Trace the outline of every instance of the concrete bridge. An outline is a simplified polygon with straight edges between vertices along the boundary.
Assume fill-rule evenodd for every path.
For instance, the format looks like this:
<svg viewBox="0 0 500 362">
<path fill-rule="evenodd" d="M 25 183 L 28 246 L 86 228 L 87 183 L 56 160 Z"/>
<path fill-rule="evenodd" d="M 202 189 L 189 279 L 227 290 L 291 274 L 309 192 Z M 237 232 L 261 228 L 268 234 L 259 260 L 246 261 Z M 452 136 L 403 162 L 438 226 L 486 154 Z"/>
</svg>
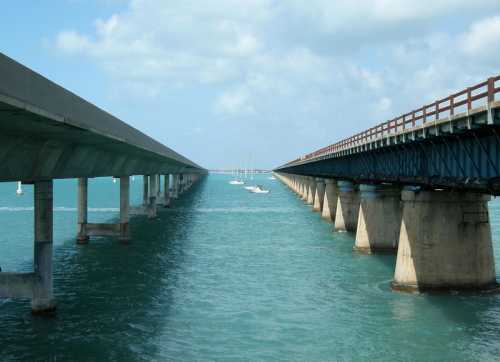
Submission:
<svg viewBox="0 0 500 362">
<path fill-rule="evenodd" d="M 171 198 L 177 198 L 197 181 L 208 173 L 205 169 L 81 98 L 0 53 L 0 181 L 18 181 L 34 185 L 34 271 L 29 273 L 0 272 L 0 298 L 31 298 L 33 313 L 52 312 L 55 308 L 52 277 L 53 205 L 53 179 L 78 178 L 78 220 L 76 240 L 81 244 L 87 244 L 90 236 L 114 235 L 122 242 L 129 241 L 129 178 L 133 175 L 143 175 L 144 182 L 142 210 L 151 218 L 155 218 L 158 206 L 168 206 Z M 87 217 L 87 193 L 88 179 L 101 176 L 112 176 L 120 179 L 120 218 L 117 224 L 89 223 Z M 163 116 L 158 122 L 165 121 Z"/>
<path fill-rule="evenodd" d="M 333 223 L 335 230 L 356 232 L 354 249 L 359 252 L 397 252 L 395 271 L 392 285 L 394 289 L 405 290 L 450 289 L 488 289 L 496 287 L 495 270 L 488 207 L 492 195 L 500 195 L 500 102 L 495 99 L 500 91 L 500 76 L 496 76 L 476 85 L 426 105 L 346 139 L 301 157 L 276 168 L 277 176 L 328 221 Z"/>
</svg>

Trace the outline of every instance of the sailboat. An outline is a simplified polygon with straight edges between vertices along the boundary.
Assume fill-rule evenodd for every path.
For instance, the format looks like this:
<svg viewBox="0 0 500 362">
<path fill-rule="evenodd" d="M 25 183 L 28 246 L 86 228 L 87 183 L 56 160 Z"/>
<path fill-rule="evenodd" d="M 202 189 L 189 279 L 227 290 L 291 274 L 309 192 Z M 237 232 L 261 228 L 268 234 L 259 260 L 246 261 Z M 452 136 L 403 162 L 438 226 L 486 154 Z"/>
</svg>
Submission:
<svg viewBox="0 0 500 362">
<path fill-rule="evenodd" d="M 237 176 L 235 180 L 231 180 L 229 183 L 229 184 L 234 185 L 242 185 L 244 184 L 244 180 L 243 182 L 238 176 L 239 176 L 239 170 L 236 171 Z"/>
<path fill-rule="evenodd" d="M 19 195 L 23 195 L 22 185 L 21 181 L 18 181 L 17 184 L 16 195 L 21 196 Z"/>
</svg>

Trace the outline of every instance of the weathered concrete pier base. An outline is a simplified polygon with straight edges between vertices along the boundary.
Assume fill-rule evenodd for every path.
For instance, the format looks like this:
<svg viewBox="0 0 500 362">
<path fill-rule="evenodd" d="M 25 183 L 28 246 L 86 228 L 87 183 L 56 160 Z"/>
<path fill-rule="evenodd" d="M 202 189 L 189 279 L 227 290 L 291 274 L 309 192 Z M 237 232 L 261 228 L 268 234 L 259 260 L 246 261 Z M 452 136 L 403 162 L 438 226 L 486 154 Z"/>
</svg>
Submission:
<svg viewBox="0 0 500 362">
<path fill-rule="evenodd" d="M 325 180 L 317 177 L 316 182 L 316 187 L 313 208 L 314 211 L 321 212 L 323 207 L 324 198 L 325 192 Z"/>
<path fill-rule="evenodd" d="M 299 178 L 298 176 L 294 176 L 293 179 L 293 190 L 296 194 L 300 194 L 300 183 Z"/>
<path fill-rule="evenodd" d="M 371 185 L 361 184 L 359 188 L 360 198 L 360 204 L 358 222 L 354 250 L 360 252 L 368 253 L 377 252 L 396 252 L 398 243 L 402 216 L 401 199 L 401 192 L 400 188 L 389 185 Z"/>
<path fill-rule="evenodd" d="M 444 191 L 426 191 L 418 192 L 402 191 L 403 212 L 395 272 L 392 287 L 397 290 L 412 291 L 452 289 L 486 289 L 496 286 L 494 260 L 487 202 L 490 200 L 490 196 L 480 194 Z"/>
<path fill-rule="evenodd" d="M 306 203 L 312 205 L 314 204 L 316 189 L 316 179 L 313 177 L 309 177 L 308 180 L 308 186 Z"/>
<path fill-rule="evenodd" d="M 337 181 L 338 191 L 338 197 L 335 220 L 335 231 L 356 231 L 359 209 L 359 193 L 355 184 L 348 181 Z"/>
<path fill-rule="evenodd" d="M 325 188 L 323 204 L 321 215 L 322 218 L 329 222 L 333 222 L 335 219 L 337 205 L 338 199 L 338 192 L 337 188 L 336 181 L 332 179 L 325 179 Z"/>
<path fill-rule="evenodd" d="M 305 176 L 302 176 L 301 187 L 301 191 L 300 195 L 302 200 L 307 201 L 308 197 L 309 185 L 309 178 Z"/>
</svg>

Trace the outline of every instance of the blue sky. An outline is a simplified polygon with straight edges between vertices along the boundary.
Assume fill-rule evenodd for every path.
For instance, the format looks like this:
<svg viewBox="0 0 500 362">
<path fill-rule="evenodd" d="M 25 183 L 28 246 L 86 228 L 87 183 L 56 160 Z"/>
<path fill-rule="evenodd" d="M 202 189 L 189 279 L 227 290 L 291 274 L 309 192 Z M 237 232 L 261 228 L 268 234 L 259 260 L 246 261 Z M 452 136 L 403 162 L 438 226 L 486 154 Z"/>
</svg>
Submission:
<svg viewBox="0 0 500 362">
<path fill-rule="evenodd" d="M 426 0 L 414 1 L 392 0 L 353 0 L 349 1 L 307 0 L 187 0 L 183 1 L 153 0 L 75 0 L 19 1 L 3 4 L 0 26 L 2 52 L 94 103 L 202 165 L 209 168 L 246 166 L 271 168 L 433 100 L 500 73 L 500 2 L 496 0 Z"/>
</svg>

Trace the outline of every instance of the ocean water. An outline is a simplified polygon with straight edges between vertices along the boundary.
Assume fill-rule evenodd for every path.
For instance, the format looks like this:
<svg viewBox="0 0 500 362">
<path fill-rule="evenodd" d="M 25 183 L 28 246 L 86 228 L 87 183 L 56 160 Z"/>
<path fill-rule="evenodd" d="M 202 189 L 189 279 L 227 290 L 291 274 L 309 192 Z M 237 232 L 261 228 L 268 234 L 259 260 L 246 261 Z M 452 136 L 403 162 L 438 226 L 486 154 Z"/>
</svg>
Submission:
<svg viewBox="0 0 500 362">
<path fill-rule="evenodd" d="M 132 242 L 125 246 L 110 238 L 93 239 L 87 246 L 77 246 L 74 241 L 76 230 L 76 180 L 56 180 L 54 199 L 54 280 L 58 311 L 53 319 L 31 316 L 29 300 L 0 300 L 0 361 L 354 361 L 378 360 L 391 361 L 492 361 L 500 357 L 500 295 L 488 294 L 480 295 L 411 295 L 391 291 L 389 285 L 394 271 L 395 255 L 359 255 L 352 252 L 354 236 L 348 233 L 336 233 L 280 182 L 269 180 L 269 175 L 259 175 L 255 181 L 271 190 L 270 194 L 251 194 L 239 186 L 228 185 L 228 175 L 210 175 L 153 220 L 138 215 L 131 219 Z M 25 186 L 25 196 L 16 197 L 14 183 L 0 184 L 0 265 L 4 271 L 26 271 L 31 269 L 33 244 L 32 187 Z M 91 180 L 89 187 L 89 222 L 109 221 L 118 218 L 118 185 L 105 178 Z M 497 266 L 500 271 L 500 202 L 491 201 L 490 210 Z M 140 204 L 142 181 L 137 176 L 131 190 L 132 204 Z"/>
</svg>

